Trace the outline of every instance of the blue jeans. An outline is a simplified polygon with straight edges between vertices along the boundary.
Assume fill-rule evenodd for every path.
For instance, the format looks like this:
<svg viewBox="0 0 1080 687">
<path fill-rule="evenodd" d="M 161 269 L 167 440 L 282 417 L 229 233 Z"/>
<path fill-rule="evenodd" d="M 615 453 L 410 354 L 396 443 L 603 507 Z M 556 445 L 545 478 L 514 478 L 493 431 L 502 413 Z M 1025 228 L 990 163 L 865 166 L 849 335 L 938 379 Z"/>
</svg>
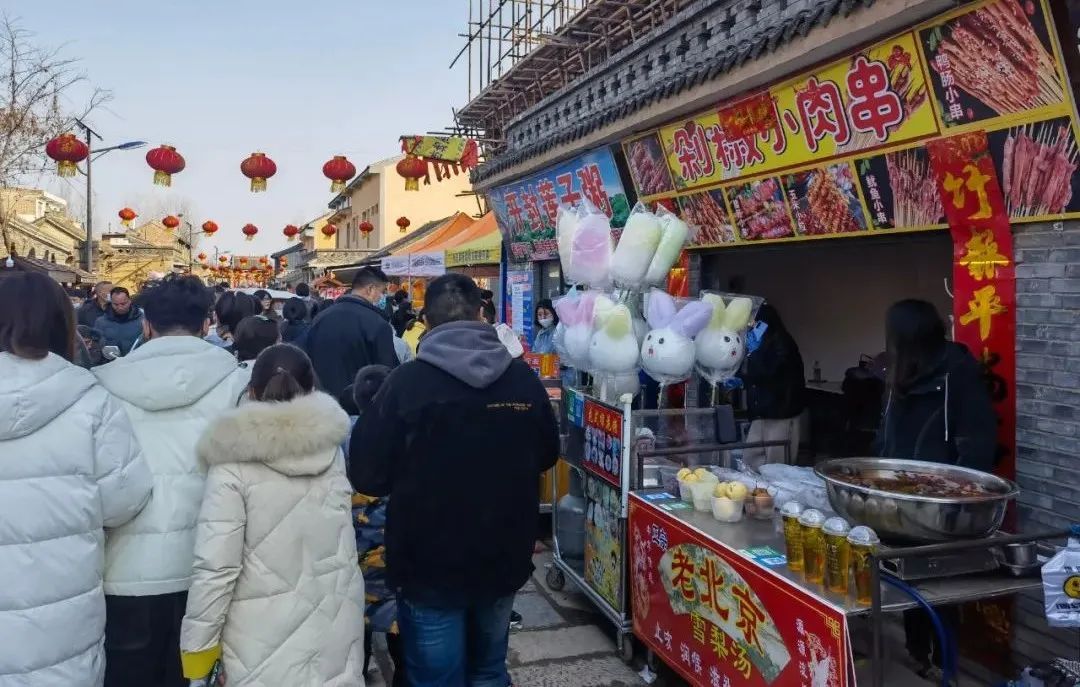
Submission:
<svg viewBox="0 0 1080 687">
<path fill-rule="evenodd" d="M 420 605 L 403 598 L 398 601 L 398 621 L 409 687 L 508 687 L 510 681 L 506 666 L 510 616 L 514 596 L 510 595 L 493 601 L 460 608 L 437 608 Z"/>
</svg>

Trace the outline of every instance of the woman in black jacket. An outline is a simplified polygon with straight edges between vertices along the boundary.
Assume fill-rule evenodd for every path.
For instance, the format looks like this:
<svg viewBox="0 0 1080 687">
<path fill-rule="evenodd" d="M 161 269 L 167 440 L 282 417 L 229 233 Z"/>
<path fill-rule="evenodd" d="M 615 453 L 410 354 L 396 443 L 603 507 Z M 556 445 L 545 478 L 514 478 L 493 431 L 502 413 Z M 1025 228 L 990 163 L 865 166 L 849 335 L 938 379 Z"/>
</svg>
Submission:
<svg viewBox="0 0 1080 687">
<path fill-rule="evenodd" d="M 288 299 L 283 306 L 283 319 L 281 325 L 281 342 L 302 346 L 304 337 L 310 326 L 308 319 L 309 311 L 307 302 L 300 297 Z"/>
<path fill-rule="evenodd" d="M 766 441 L 786 441 L 789 445 L 789 462 L 794 463 L 798 453 L 799 441 L 799 418 L 805 406 L 805 378 L 803 361 L 797 344 L 786 328 L 777 310 L 768 303 L 763 303 L 757 312 L 756 323 L 765 327 L 758 347 L 748 353 L 742 378 L 746 391 L 748 414 L 752 421 L 747 437 L 747 442 Z M 765 463 L 784 462 L 785 454 L 783 446 L 743 450 L 743 459 L 748 466 L 756 468 Z"/>
<path fill-rule="evenodd" d="M 933 304 L 918 300 L 903 300 L 890 307 L 886 316 L 887 397 L 885 409 L 877 440 L 878 454 L 884 457 L 919 460 L 957 465 L 985 471 L 991 470 L 995 461 L 997 421 L 981 366 L 964 346 L 946 340 L 944 323 Z M 930 675 L 931 666 L 942 667 L 942 651 L 938 646 L 931 621 L 925 612 L 918 609 L 904 612 L 906 649 L 919 665 L 919 675 Z M 935 609 L 947 626 L 955 627 L 960 617 L 953 606 Z"/>
<path fill-rule="evenodd" d="M 890 307 L 886 319 L 887 390 L 885 409 L 877 441 L 878 454 L 884 457 L 910 459 L 957 465 L 985 471 L 991 471 L 995 463 L 997 422 L 982 366 L 963 345 L 946 341 L 944 323 L 933 305 L 921 300 L 903 300 Z"/>
</svg>

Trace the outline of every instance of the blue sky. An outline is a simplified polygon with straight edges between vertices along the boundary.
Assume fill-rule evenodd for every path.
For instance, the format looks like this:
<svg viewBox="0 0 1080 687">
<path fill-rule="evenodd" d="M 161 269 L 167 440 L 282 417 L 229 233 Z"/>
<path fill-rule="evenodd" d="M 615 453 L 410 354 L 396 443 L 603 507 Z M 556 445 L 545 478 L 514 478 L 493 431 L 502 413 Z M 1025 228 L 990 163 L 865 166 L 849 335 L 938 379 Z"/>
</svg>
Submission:
<svg viewBox="0 0 1080 687">
<path fill-rule="evenodd" d="M 144 161 L 145 150 L 111 152 L 94 164 L 94 229 L 117 225 L 116 211 L 128 204 L 139 213 L 187 203 L 197 224 L 212 217 L 222 228 L 203 248 L 267 253 L 283 246 L 282 226 L 307 220 L 323 211 L 331 196 L 320 166 L 334 154 L 346 154 L 357 167 L 398 153 L 398 135 L 439 130 L 451 123 L 451 107 L 460 107 L 466 99 L 466 73 L 447 66 L 463 44 L 468 5 L 460 0 L 182 0 L 110 0 L 98 2 L 63 0 L 0 0 L 0 8 L 34 33 L 37 44 L 63 47 L 66 56 L 79 58 L 91 84 L 113 91 L 113 100 L 89 119 L 108 145 L 134 139 L 175 145 L 187 160 L 187 169 L 174 177 L 172 191 L 152 185 L 152 172 Z M 254 150 L 265 151 L 279 165 L 266 193 L 251 194 L 238 164 Z M 48 176 L 41 183 L 81 203 L 84 190 L 80 177 L 70 184 Z M 239 229 L 249 221 L 261 228 L 256 242 L 245 244 Z"/>
</svg>

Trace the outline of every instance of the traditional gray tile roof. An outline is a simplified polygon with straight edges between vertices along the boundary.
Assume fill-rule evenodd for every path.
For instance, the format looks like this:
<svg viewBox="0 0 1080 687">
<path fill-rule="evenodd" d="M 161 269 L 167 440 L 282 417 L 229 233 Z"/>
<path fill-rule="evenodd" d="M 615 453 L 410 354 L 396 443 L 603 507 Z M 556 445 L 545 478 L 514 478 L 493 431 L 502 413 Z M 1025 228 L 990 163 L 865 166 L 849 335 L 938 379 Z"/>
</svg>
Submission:
<svg viewBox="0 0 1080 687">
<path fill-rule="evenodd" d="M 602 65 L 520 114 L 506 129 L 507 149 L 471 171 L 472 183 L 482 185 L 484 181 L 560 145 L 567 144 L 654 103 L 662 101 L 740 67 L 837 18 L 847 16 L 856 9 L 872 6 L 876 0 L 742 0 L 732 3 L 699 0 L 633 44 L 615 54 Z"/>
</svg>

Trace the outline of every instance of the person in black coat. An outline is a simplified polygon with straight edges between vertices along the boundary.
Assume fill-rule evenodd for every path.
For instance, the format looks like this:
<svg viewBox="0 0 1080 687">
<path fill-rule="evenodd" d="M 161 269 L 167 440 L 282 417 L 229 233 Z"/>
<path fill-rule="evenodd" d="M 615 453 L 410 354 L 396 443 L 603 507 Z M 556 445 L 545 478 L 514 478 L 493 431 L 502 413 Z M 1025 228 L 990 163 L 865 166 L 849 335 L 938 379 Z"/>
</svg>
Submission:
<svg viewBox="0 0 1080 687">
<path fill-rule="evenodd" d="M 345 387 L 352 383 L 359 369 L 368 365 L 379 364 L 392 368 L 399 364 L 393 341 L 393 330 L 387 319 L 385 290 L 389 279 L 378 267 L 368 266 L 359 269 L 353 281 L 351 293 L 341 297 L 330 306 L 320 310 L 308 331 L 304 347 L 312 361 L 321 390 L 338 399 Z"/>
<path fill-rule="evenodd" d="M 995 461 L 997 421 L 982 368 L 965 346 L 946 340 L 945 325 L 933 304 L 920 300 L 903 300 L 891 306 L 886 315 L 886 404 L 876 443 L 879 456 L 952 464 L 985 471 L 992 470 Z M 919 675 L 930 675 L 931 665 L 941 668 L 943 653 L 937 643 L 931 620 L 924 611 L 918 609 L 904 612 L 906 650 L 918 664 Z M 935 609 L 946 624 L 955 627 L 960 617 L 953 606 Z"/>
<path fill-rule="evenodd" d="M 560 448 L 555 414 L 543 385 L 525 361 L 513 358 L 492 327 L 481 320 L 480 290 L 468 276 L 450 273 L 433 280 L 425 295 L 425 313 L 430 328 L 416 358 L 392 371 L 363 422 L 357 424 L 350 442 L 349 477 L 355 491 L 373 496 L 390 495 L 386 536 L 388 583 L 398 591 L 398 615 L 404 654 L 411 675 L 426 684 L 510 684 L 505 671 L 506 643 L 514 594 L 530 577 L 539 503 L 537 478 L 554 465 Z"/>
<path fill-rule="evenodd" d="M 884 412 L 876 443 L 878 454 L 884 457 L 912 459 L 956 465 L 987 471 L 993 470 L 997 447 L 997 422 L 982 366 L 963 345 L 946 341 L 944 323 L 933 304 L 917 300 L 903 300 L 890 307 L 886 319 L 887 392 Z"/>
<path fill-rule="evenodd" d="M 764 441 L 787 441 L 789 445 L 789 462 L 795 462 L 799 446 L 799 418 L 805 406 L 805 375 L 803 361 L 797 344 L 786 328 L 776 308 L 764 302 L 757 311 L 755 328 L 760 332 L 760 342 L 748 353 L 741 378 L 745 388 L 748 413 L 752 421 L 747 437 L 747 442 Z M 785 454 L 783 446 L 744 450 L 743 457 L 746 463 L 755 468 L 764 463 L 784 462 Z"/>
<path fill-rule="evenodd" d="M 309 305 L 303 298 L 295 297 L 286 301 L 283 307 L 283 318 L 281 326 L 281 338 L 283 343 L 290 343 L 302 347 L 307 332 L 310 327 L 308 320 L 309 310 Z"/>
<path fill-rule="evenodd" d="M 123 287 L 114 287 L 110 293 L 110 301 L 104 314 L 97 319 L 93 328 L 100 332 L 103 346 L 116 346 L 121 356 L 130 352 L 133 347 L 143 334 L 143 317 L 141 309 L 134 305 L 128 291 Z"/>
<path fill-rule="evenodd" d="M 105 314 L 109 301 L 109 296 L 113 285 L 107 281 L 102 281 L 95 284 L 89 298 L 77 309 L 77 324 L 93 328 L 100 317 Z"/>
</svg>

